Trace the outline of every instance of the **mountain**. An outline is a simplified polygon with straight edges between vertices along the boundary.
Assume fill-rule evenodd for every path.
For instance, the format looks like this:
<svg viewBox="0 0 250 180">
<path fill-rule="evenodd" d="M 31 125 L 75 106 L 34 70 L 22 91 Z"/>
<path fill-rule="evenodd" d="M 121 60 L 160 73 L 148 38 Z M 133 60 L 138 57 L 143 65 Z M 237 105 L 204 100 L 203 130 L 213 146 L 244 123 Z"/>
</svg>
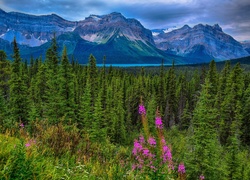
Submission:
<svg viewBox="0 0 250 180">
<path fill-rule="evenodd" d="M 176 26 L 172 26 L 174 27 L 170 27 L 165 29 L 153 29 L 151 30 L 154 37 L 155 36 L 156 36 L 162 33 L 167 33 L 172 31 L 178 29 Z"/>
<path fill-rule="evenodd" d="M 228 35 L 223 32 L 219 25 L 212 26 L 199 24 L 191 28 L 186 25 L 179 29 L 172 27 L 164 29 L 160 29 L 148 30 L 136 19 L 125 18 L 121 13 L 114 12 L 106 15 L 91 15 L 80 21 L 69 21 L 62 18 L 55 14 L 38 16 L 15 12 L 6 12 L 0 9 L 0 49 L 4 50 L 11 59 L 12 47 L 11 43 L 15 36 L 19 45 L 21 57 L 29 60 L 32 55 L 34 58 L 41 57 L 45 60 L 46 50 L 50 47 L 51 39 L 56 35 L 59 53 L 66 45 L 68 55 L 77 59 L 79 63 L 83 64 L 87 62 L 90 54 L 93 54 L 97 58 L 97 63 L 102 63 L 103 56 L 106 56 L 106 63 L 161 63 L 163 58 L 166 64 L 171 64 L 173 60 L 178 64 L 187 64 L 209 62 L 212 58 L 218 61 L 248 56 L 249 46 L 241 44 Z"/>
<path fill-rule="evenodd" d="M 177 63 L 183 62 L 184 58 L 171 55 L 168 55 L 155 47 L 154 40 L 151 31 L 143 27 L 141 23 L 134 19 L 127 19 L 120 13 L 115 12 L 110 14 L 101 16 L 97 15 L 91 15 L 83 20 L 81 21 L 68 21 L 54 14 L 48 15 L 37 16 L 14 12 L 8 13 L 0 9 L 0 40 L 4 43 L 0 44 L 0 48 L 5 50 L 9 56 L 12 51 L 10 44 L 15 36 L 19 45 L 22 57 L 28 59 L 32 56 L 37 57 L 41 56 L 45 58 L 46 51 L 50 45 L 50 41 L 56 34 L 60 52 L 65 44 L 68 50 L 68 54 L 78 59 L 79 63 L 86 63 L 91 52 L 97 59 L 97 63 L 101 63 L 104 55 L 107 57 L 107 63 L 161 63 L 162 59 L 167 59 L 170 64 L 174 58 Z"/>
<path fill-rule="evenodd" d="M 167 33 L 161 33 L 154 37 L 156 47 L 168 53 L 185 57 L 194 58 L 201 57 L 205 61 L 209 61 L 212 59 L 219 61 L 223 60 L 232 59 L 249 56 L 249 53 L 245 50 L 241 44 L 229 35 L 223 32 L 221 27 L 217 23 L 213 26 L 198 24 L 192 28 L 185 24 L 182 28 L 171 31 Z"/>
<path fill-rule="evenodd" d="M 245 41 L 241 42 L 242 45 L 245 50 L 250 54 L 250 41 Z"/>
<path fill-rule="evenodd" d="M 8 41 L 12 43 L 14 36 L 15 36 L 18 43 L 22 45 L 27 45 L 31 47 L 39 46 L 47 42 L 52 38 L 54 32 L 58 36 L 66 32 L 72 32 L 78 24 L 78 22 L 71 22 L 63 19 L 55 14 L 38 16 L 31 15 L 15 12 L 6 13 L 6 12 L 0 9 L 0 38 Z"/>
</svg>

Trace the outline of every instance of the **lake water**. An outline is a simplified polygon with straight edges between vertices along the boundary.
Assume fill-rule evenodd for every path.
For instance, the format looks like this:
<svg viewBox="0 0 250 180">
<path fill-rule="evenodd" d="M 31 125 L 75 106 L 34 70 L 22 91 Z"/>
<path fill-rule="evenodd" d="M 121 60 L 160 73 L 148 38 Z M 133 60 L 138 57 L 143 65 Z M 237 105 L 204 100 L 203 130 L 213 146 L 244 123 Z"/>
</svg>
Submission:
<svg viewBox="0 0 250 180">
<path fill-rule="evenodd" d="M 113 67 L 144 67 L 157 66 L 161 66 L 161 64 L 105 64 L 106 67 L 112 66 Z M 98 67 L 102 67 L 104 65 L 102 64 L 97 64 Z M 172 66 L 172 64 L 164 64 L 164 66 Z"/>
</svg>

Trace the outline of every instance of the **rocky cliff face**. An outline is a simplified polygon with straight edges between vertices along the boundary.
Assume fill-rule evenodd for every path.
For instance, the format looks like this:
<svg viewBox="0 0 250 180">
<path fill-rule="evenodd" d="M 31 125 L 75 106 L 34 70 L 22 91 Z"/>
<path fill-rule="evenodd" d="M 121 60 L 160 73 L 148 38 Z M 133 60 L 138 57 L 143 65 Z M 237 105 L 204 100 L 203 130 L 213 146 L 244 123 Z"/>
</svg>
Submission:
<svg viewBox="0 0 250 180">
<path fill-rule="evenodd" d="M 15 36 L 19 44 L 28 45 L 32 47 L 41 45 L 47 42 L 52 38 L 55 32 L 57 36 L 66 32 L 73 31 L 79 23 L 77 22 L 72 22 L 65 20 L 58 16 L 54 14 L 51 15 L 37 16 L 14 12 L 7 13 L 0 9 L 0 38 L 1 38 L 10 42 L 13 41 L 14 36 Z"/>
<path fill-rule="evenodd" d="M 169 53 L 186 57 L 195 57 L 199 56 L 205 58 L 203 59 L 212 60 L 210 59 L 221 60 L 232 59 L 242 57 L 250 55 L 242 46 L 239 42 L 223 32 L 221 27 L 217 23 L 213 26 L 198 24 L 192 28 L 186 25 L 179 29 L 172 31 L 168 33 L 161 33 L 154 37 L 155 42 L 157 47 L 162 50 Z"/>
<path fill-rule="evenodd" d="M 167 29 L 155 30 L 153 36 L 151 31 L 143 27 L 141 23 L 134 19 L 130 19 L 126 18 L 120 13 L 115 12 L 107 15 L 91 15 L 81 21 L 68 21 L 54 14 L 49 15 L 37 16 L 14 12 L 8 13 L 0 9 L 0 49 L 4 49 L 11 58 L 12 49 L 11 44 L 15 36 L 20 46 L 21 54 L 23 58 L 29 59 L 31 55 L 35 57 L 41 56 L 45 59 L 46 50 L 50 45 L 50 41 L 55 34 L 58 40 L 59 50 L 62 50 L 63 46 L 67 47 L 69 55 L 74 55 L 82 64 L 87 61 L 89 54 L 93 53 L 101 62 L 103 55 L 107 56 L 107 63 L 157 63 L 164 59 L 169 62 L 173 60 L 177 63 L 200 63 L 209 61 L 213 59 L 217 60 L 232 59 L 249 55 L 247 47 L 243 48 L 241 44 L 228 35 L 223 32 L 219 25 L 212 26 L 199 24 L 191 28 L 186 25 L 179 29 L 175 27 Z"/>
<path fill-rule="evenodd" d="M 110 14 L 102 16 L 95 15 L 91 15 L 87 18 L 79 23 L 80 24 L 75 30 L 82 38 L 88 41 L 95 42 L 99 44 L 103 44 L 107 42 L 111 37 L 115 35 L 118 37 L 124 36 L 130 40 L 133 41 L 140 41 L 154 45 L 154 42 L 152 34 L 150 30 L 146 29 L 142 26 L 140 22 L 134 19 L 127 19 L 119 13 L 114 12 Z"/>
<path fill-rule="evenodd" d="M 242 45 L 245 50 L 250 54 L 250 41 L 245 41 L 240 43 L 242 44 Z"/>
<path fill-rule="evenodd" d="M 32 47 L 41 45 L 47 42 L 52 38 L 54 33 L 58 36 L 67 32 L 75 32 L 79 34 L 83 39 L 91 42 L 102 43 L 106 43 L 112 36 L 118 32 L 118 36 L 124 36 L 132 41 L 137 40 L 154 45 L 154 42 L 151 31 L 144 28 L 140 23 L 140 22 L 134 19 L 127 19 L 119 13 L 112 13 L 107 15 L 101 16 L 95 15 L 91 15 L 82 21 L 74 22 L 65 20 L 55 14 L 40 16 L 29 15 L 21 13 L 13 12 L 7 13 L 0 9 L 0 38 L 12 42 L 15 35 L 18 43 L 28 45 Z"/>
<path fill-rule="evenodd" d="M 59 50 L 60 51 L 64 45 L 67 47 L 69 55 L 73 55 L 81 63 L 85 63 L 88 59 L 89 54 L 93 53 L 98 59 L 102 61 L 103 55 L 107 56 L 107 63 L 156 63 L 161 62 L 161 59 L 168 57 L 165 53 L 155 47 L 154 41 L 151 31 L 143 27 L 140 22 L 134 19 L 127 19 L 120 13 L 115 12 L 110 14 L 101 16 L 97 15 L 91 15 L 83 20 L 74 22 L 65 20 L 55 14 L 40 16 L 29 15 L 15 12 L 7 13 L 0 9 L 0 38 L 4 43 L 0 47 L 10 54 L 11 50 L 11 45 L 7 46 L 6 42 L 11 43 L 15 37 L 20 45 L 21 57 L 29 59 L 31 55 L 38 58 L 41 54 L 44 59 L 45 57 L 46 51 L 49 46 L 50 41 L 54 35 L 56 33 Z"/>
</svg>

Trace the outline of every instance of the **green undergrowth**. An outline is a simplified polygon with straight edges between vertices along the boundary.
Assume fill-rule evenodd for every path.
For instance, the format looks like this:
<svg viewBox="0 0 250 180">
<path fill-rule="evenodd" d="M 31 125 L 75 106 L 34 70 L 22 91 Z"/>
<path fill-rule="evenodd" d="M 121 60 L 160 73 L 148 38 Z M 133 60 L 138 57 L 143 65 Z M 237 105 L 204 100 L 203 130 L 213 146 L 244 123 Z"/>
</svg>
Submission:
<svg viewBox="0 0 250 180">
<path fill-rule="evenodd" d="M 129 146 L 123 146 L 111 143 L 107 140 L 100 142 L 91 142 L 87 134 L 79 131 L 73 127 L 70 128 L 61 124 L 46 127 L 46 124 L 38 123 L 34 126 L 35 132 L 33 134 L 28 131 L 28 127 L 21 128 L 16 131 L 7 131 L 1 134 L 0 135 L 0 179 L 26 179 L 79 179 L 143 179 L 147 178 L 147 172 L 146 174 L 136 170 L 132 170 L 133 158 L 131 155 L 132 149 L 132 144 Z M 185 134 L 177 133 L 177 130 L 172 130 L 167 133 L 165 131 L 165 136 L 172 145 L 173 153 L 176 159 L 182 159 L 183 154 L 182 154 L 185 143 Z"/>
</svg>

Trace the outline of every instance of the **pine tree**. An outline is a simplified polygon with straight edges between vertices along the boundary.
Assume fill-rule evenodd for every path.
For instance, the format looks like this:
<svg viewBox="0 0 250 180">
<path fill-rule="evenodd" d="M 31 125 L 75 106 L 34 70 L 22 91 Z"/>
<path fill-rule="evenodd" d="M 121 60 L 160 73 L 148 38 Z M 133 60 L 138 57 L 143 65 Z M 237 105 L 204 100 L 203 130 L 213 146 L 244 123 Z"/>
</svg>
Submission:
<svg viewBox="0 0 250 180">
<path fill-rule="evenodd" d="M 177 106 L 176 99 L 176 77 L 174 69 L 174 62 L 171 68 L 170 68 L 168 72 L 167 83 L 167 91 L 166 102 L 166 106 L 164 116 L 165 125 L 168 127 L 171 127 L 176 124 L 176 104 Z"/>
<path fill-rule="evenodd" d="M 220 137 L 221 141 L 222 144 L 231 143 L 227 141 L 230 136 L 235 136 L 235 132 L 238 135 L 236 135 L 239 139 L 240 133 L 241 135 L 240 129 L 242 122 L 242 100 L 244 83 L 243 78 L 243 72 L 241 68 L 240 69 L 240 64 L 237 64 L 233 69 L 230 74 L 230 75 L 227 80 L 227 85 L 225 90 L 226 94 L 224 99 L 221 105 L 221 128 L 220 126 L 221 133 Z"/>
<path fill-rule="evenodd" d="M 197 179 L 202 174 L 211 179 L 220 179 L 223 177 L 223 173 L 220 167 L 220 152 L 219 143 L 217 139 L 217 135 L 216 130 L 213 125 L 215 120 L 218 115 L 218 113 L 214 107 L 213 108 L 213 103 L 214 99 L 209 92 L 211 88 L 211 83 L 210 85 L 209 79 L 206 79 L 198 102 L 196 108 L 194 112 L 194 116 L 192 122 L 193 134 L 191 138 L 191 142 L 190 153 L 186 159 L 186 163 L 190 169 L 186 171 L 189 176 L 190 179 Z"/>
<path fill-rule="evenodd" d="M 118 80 L 116 80 L 114 92 L 113 98 L 115 98 L 114 102 L 114 106 L 112 109 L 113 112 L 111 118 L 112 126 L 114 129 L 112 130 L 114 130 L 111 137 L 112 142 L 120 143 L 121 144 L 125 142 L 126 138 L 125 118 L 125 112 L 124 108 L 123 97 L 122 88 L 119 83 Z"/>
<path fill-rule="evenodd" d="M 177 104 L 178 102 L 177 113 L 176 122 L 177 124 L 181 123 L 181 118 L 183 114 L 187 99 L 186 95 L 187 93 L 187 89 L 186 91 L 187 85 L 186 80 L 183 74 L 181 74 L 178 79 L 176 92 Z"/>
<path fill-rule="evenodd" d="M 28 105 L 28 91 L 23 79 L 23 75 L 21 71 L 21 65 L 22 67 L 21 58 L 19 53 L 19 49 L 16 42 L 16 41 L 15 37 L 13 42 L 14 48 L 14 53 L 13 57 L 14 61 L 12 64 L 12 69 L 10 83 L 10 100 L 9 109 L 11 116 L 12 121 L 17 122 L 21 121 L 25 123 L 27 123 L 28 119 L 29 103 Z"/>
<path fill-rule="evenodd" d="M 61 61 L 60 72 L 60 85 L 59 83 L 60 88 L 59 93 L 62 99 L 61 101 L 62 105 L 61 114 L 67 118 L 75 119 L 74 108 L 75 103 L 74 102 L 74 86 L 73 81 L 74 79 L 71 65 L 70 64 L 67 55 L 67 51 L 65 46 L 64 48 Z"/>
<path fill-rule="evenodd" d="M 100 142 L 104 140 L 106 136 L 107 130 L 106 122 L 104 120 L 104 110 L 102 106 L 102 93 L 103 92 L 99 91 L 95 104 L 94 109 L 92 126 L 91 131 L 91 137 L 97 141 L 101 141 Z"/>
<path fill-rule="evenodd" d="M 181 130 L 184 129 L 188 129 L 191 123 L 192 116 L 192 112 L 189 107 L 189 103 L 190 102 L 186 101 L 185 107 L 181 116 L 181 120 L 179 126 Z"/>
<path fill-rule="evenodd" d="M 157 101 L 159 105 L 159 109 L 161 110 L 162 114 L 163 112 L 166 107 L 166 89 L 165 85 L 166 85 L 165 81 L 164 66 L 164 60 L 162 60 L 162 62 L 160 70 L 159 84 L 158 91 L 157 96 L 158 94 Z"/>
<path fill-rule="evenodd" d="M 248 87 L 244 93 L 243 102 L 244 106 L 243 107 L 243 120 L 241 128 L 242 135 L 241 133 L 241 139 L 244 145 L 248 145 L 249 147 L 250 143 L 250 85 L 248 85 Z"/>
<path fill-rule="evenodd" d="M 217 73 L 216 64 L 214 60 L 212 60 L 209 65 L 209 68 L 207 76 L 208 79 L 211 84 L 211 88 L 209 90 L 209 94 L 210 92 L 212 96 L 216 96 L 218 87 L 218 77 Z"/>
<path fill-rule="evenodd" d="M 88 76 L 87 80 L 86 85 L 84 89 L 84 92 L 81 98 L 80 104 L 79 115 L 79 121 L 78 123 L 80 128 L 84 128 L 85 129 L 89 132 L 91 131 L 93 118 L 93 107 L 91 103 L 91 86 L 90 79 Z"/>
<path fill-rule="evenodd" d="M 46 80 L 47 78 L 45 89 L 45 95 L 46 99 L 45 103 L 44 112 L 45 116 L 51 123 L 56 124 L 63 116 L 64 115 L 61 110 L 62 110 L 63 106 L 62 102 L 62 98 L 60 94 L 60 88 L 59 67 L 59 58 L 58 56 L 56 39 L 55 36 L 52 40 L 52 42 L 51 47 L 47 50 L 45 63 L 46 71 Z"/>
<path fill-rule="evenodd" d="M 47 85 L 47 81 L 46 68 L 44 63 L 43 65 L 41 61 L 40 60 L 38 67 L 38 71 L 36 75 L 32 78 L 31 82 L 31 86 L 29 90 L 30 92 L 30 96 L 32 103 L 35 107 L 32 108 L 36 108 L 40 118 L 44 117 L 45 115 L 45 104 L 47 99 L 46 96 Z"/>
<path fill-rule="evenodd" d="M 98 70 L 96 66 L 96 61 L 95 57 L 91 54 L 89 58 L 89 62 L 88 69 L 89 69 L 88 71 L 90 80 L 91 88 L 91 99 L 92 97 L 91 102 L 92 106 L 94 105 L 95 99 L 97 95 L 98 82 L 97 81 L 98 74 Z"/>
<path fill-rule="evenodd" d="M 9 84 L 8 82 L 10 78 L 10 65 L 9 61 L 7 61 L 6 57 L 7 59 L 6 53 L 2 50 L 0 50 L 0 91 L 2 91 L 4 98 L 5 99 L 7 99 L 9 94 Z"/>
<path fill-rule="evenodd" d="M 5 126 L 6 116 L 7 114 L 6 103 L 3 97 L 3 94 L 0 89 L 0 127 L 1 127 Z"/>
</svg>

